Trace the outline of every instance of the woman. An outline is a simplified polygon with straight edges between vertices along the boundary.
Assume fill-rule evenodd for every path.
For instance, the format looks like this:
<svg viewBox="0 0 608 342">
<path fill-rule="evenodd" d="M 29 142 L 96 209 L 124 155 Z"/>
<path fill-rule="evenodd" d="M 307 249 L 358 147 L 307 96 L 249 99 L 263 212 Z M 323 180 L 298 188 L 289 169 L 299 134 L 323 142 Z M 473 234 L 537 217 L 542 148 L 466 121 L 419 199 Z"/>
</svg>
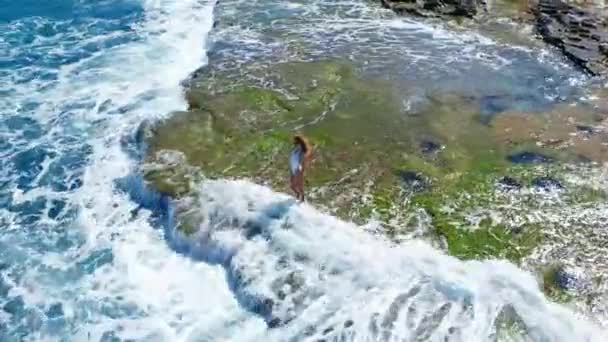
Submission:
<svg viewBox="0 0 608 342">
<path fill-rule="evenodd" d="M 294 138 L 294 147 L 292 150 L 289 160 L 290 181 L 291 189 L 296 193 L 296 198 L 300 201 L 304 201 L 304 169 L 310 161 L 312 157 L 312 147 L 307 139 L 301 135 L 296 135 Z"/>
</svg>

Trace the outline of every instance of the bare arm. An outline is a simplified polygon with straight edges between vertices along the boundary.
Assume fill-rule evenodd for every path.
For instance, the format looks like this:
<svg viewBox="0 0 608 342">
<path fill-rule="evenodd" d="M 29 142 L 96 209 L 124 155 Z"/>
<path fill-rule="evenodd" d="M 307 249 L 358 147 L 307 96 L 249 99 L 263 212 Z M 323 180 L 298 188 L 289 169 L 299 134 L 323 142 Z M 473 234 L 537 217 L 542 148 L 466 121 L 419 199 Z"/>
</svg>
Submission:
<svg viewBox="0 0 608 342">
<path fill-rule="evenodd" d="M 313 148 L 311 144 L 307 138 L 303 136 L 300 136 L 301 142 L 302 140 L 303 150 L 305 151 L 305 155 L 304 156 L 306 160 L 310 160 L 312 158 Z"/>
<path fill-rule="evenodd" d="M 312 161 L 313 157 L 313 148 L 309 141 L 305 138 L 303 138 L 304 148 L 305 151 L 304 156 L 304 164 L 307 165 Z"/>
</svg>

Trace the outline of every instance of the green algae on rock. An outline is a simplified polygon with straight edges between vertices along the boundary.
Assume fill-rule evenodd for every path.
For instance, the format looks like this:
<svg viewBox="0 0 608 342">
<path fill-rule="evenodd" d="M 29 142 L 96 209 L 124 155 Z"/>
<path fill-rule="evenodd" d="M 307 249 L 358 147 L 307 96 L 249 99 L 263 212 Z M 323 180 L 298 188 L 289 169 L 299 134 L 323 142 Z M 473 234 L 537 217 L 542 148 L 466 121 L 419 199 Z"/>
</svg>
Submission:
<svg viewBox="0 0 608 342">
<path fill-rule="evenodd" d="M 476 100 L 455 94 L 427 93 L 424 105 L 412 112 L 403 103 L 410 90 L 385 80 L 365 78 L 346 62 L 331 60 L 313 62 L 293 62 L 271 65 L 251 65 L 234 76 L 227 71 L 213 73 L 213 78 L 194 80 L 187 94 L 190 110 L 178 113 L 152 127 L 144 168 L 145 178 L 158 190 L 179 198 L 191 196 L 191 183 L 203 177 L 246 177 L 284 192 L 287 188 L 286 160 L 291 146 L 291 137 L 296 132 L 302 132 L 310 137 L 315 147 L 314 159 L 306 178 L 309 197 L 315 204 L 344 218 L 361 223 L 377 219 L 393 239 L 402 236 L 419 236 L 447 243 L 447 252 L 461 258 L 505 258 L 520 264 L 545 238 L 543 222 L 536 220 L 516 220 L 511 212 L 512 192 L 500 190 L 497 184 L 503 176 L 515 177 L 525 189 L 534 188 L 533 180 L 539 177 L 558 177 L 560 166 L 514 165 L 505 158 L 515 151 L 534 148 L 528 134 L 504 135 L 500 130 L 508 125 L 520 124 L 519 117 L 497 128 L 496 122 L 490 127 L 479 121 L 479 105 Z M 583 191 L 581 187 L 570 187 L 564 192 L 581 195 L 568 197 L 575 203 L 602 198 L 603 194 Z M 530 194 L 525 200 L 530 209 L 539 207 L 539 195 Z M 431 153 L 419 146 L 430 137 L 438 147 Z M 181 229 L 193 233 L 192 224 L 186 223 Z M 551 153 L 540 147 L 542 153 Z"/>
<path fill-rule="evenodd" d="M 183 152 L 188 165 L 202 169 L 208 177 L 227 176 L 247 176 L 259 181 L 266 181 L 275 186 L 283 186 L 285 176 L 285 159 L 291 146 L 291 135 L 296 131 L 304 131 L 316 144 L 315 161 L 307 175 L 308 187 L 329 186 L 355 169 L 371 168 L 379 163 L 383 148 L 408 127 L 399 123 L 401 104 L 388 83 L 380 80 L 370 80 L 363 82 L 357 78 L 352 67 L 334 62 L 319 62 L 315 63 L 289 63 L 275 66 L 267 75 L 277 78 L 277 82 L 281 82 L 282 89 L 263 88 L 256 84 L 240 85 L 227 90 L 194 88 L 187 93 L 191 111 L 175 115 L 153 128 L 154 138 L 150 139 L 146 163 L 154 164 L 160 151 L 173 150 Z"/>
</svg>

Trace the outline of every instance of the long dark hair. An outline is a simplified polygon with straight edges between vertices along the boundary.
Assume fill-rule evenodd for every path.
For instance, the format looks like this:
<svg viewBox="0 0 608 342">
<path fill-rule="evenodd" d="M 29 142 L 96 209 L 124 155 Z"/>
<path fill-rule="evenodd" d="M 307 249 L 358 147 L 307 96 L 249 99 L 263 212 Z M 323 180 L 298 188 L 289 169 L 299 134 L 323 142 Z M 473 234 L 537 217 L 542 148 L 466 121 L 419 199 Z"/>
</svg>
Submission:
<svg viewBox="0 0 608 342">
<path fill-rule="evenodd" d="M 300 145 L 305 156 L 309 156 L 312 152 L 312 147 L 310 143 L 307 138 L 300 134 L 298 134 L 294 136 L 294 144 Z"/>
</svg>

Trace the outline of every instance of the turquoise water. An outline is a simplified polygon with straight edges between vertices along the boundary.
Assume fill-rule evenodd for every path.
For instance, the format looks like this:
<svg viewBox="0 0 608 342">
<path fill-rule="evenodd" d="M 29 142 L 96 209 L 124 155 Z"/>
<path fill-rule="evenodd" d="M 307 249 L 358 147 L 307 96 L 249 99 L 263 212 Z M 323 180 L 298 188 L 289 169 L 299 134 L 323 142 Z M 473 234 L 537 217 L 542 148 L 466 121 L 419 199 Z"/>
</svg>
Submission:
<svg viewBox="0 0 608 342">
<path fill-rule="evenodd" d="M 211 22 L 212 3 L 195 1 L 120 1 L 34 1 L 0 2 L 0 184 L 0 341 L 42 340 L 110 340 L 117 334 L 141 338 L 159 333 L 172 320 L 157 318 L 168 314 L 164 304 L 144 303 L 128 293 L 140 287 L 145 280 L 138 277 L 130 255 L 121 255 L 120 249 L 137 254 L 137 248 L 124 245 L 132 233 L 135 245 L 146 239 L 153 239 L 144 250 L 158 243 L 160 250 L 152 252 L 165 262 L 175 255 L 163 241 L 153 213 L 162 213 L 162 203 L 150 198 L 137 204 L 123 191 L 136 189 L 138 182 L 129 180 L 137 159 L 136 128 L 145 119 L 158 118 L 184 106 L 179 82 L 205 62 L 204 45 Z M 182 260 L 183 273 L 188 271 L 189 261 Z"/>
</svg>

